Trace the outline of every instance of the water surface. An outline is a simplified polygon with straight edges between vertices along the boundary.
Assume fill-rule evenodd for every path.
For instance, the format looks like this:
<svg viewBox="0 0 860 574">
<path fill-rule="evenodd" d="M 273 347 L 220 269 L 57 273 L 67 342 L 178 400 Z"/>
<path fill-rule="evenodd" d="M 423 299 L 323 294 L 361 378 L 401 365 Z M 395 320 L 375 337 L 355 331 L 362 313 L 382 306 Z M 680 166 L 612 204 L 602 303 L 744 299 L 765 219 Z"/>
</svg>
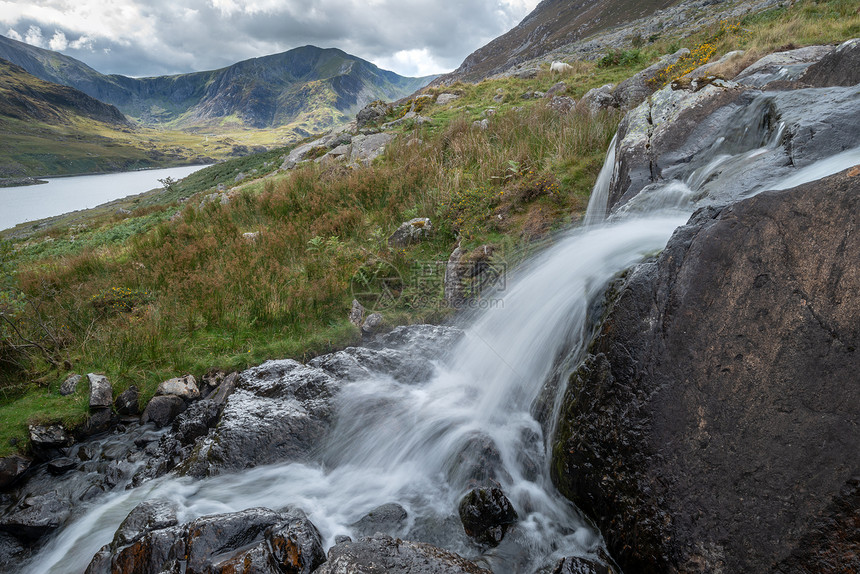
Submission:
<svg viewBox="0 0 860 574">
<path fill-rule="evenodd" d="M 141 193 L 161 186 L 158 180 L 168 177 L 179 179 L 207 166 L 195 165 L 171 168 L 133 171 L 120 173 L 52 178 L 46 178 L 48 184 L 0 188 L 0 230 L 7 229 L 24 222 L 37 220 L 78 210 L 93 208 L 109 201 Z"/>
</svg>

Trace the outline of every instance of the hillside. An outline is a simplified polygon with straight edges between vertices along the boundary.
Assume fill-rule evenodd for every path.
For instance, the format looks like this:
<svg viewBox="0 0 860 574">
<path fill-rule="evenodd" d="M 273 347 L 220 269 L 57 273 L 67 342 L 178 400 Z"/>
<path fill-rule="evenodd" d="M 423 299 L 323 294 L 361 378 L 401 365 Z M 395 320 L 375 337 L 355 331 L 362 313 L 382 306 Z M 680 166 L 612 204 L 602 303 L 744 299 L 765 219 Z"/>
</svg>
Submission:
<svg viewBox="0 0 860 574">
<path fill-rule="evenodd" d="M 442 84 L 457 81 L 478 81 L 505 70 L 518 63 L 536 58 L 554 49 L 589 36 L 601 30 L 651 14 L 657 10 L 675 4 L 678 0 L 543 0 L 523 21 L 514 28 L 468 56 L 457 70 L 438 79 Z"/>
<path fill-rule="evenodd" d="M 165 125 L 178 128 L 205 128 L 209 129 L 242 128 L 258 129 L 291 126 L 297 135 L 304 136 L 343 122 L 369 102 L 377 99 L 394 100 L 413 93 L 433 78 L 408 78 L 383 70 L 368 62 L 339 50 L 306 46 L 282 53 L 248 60 L 217 70 L 147 78 L 132 78 L 119 75 L 103 75 L 75 59 L 0 36 L 0 56 L 18 65 L 39 78 L 76 88 L 93 97 L 116 106 L 124 113 L 146 125 Z"/>
<path fill-rule="evenodd" d="M 0 115 L 23 120 L 45 121 L 51 123 L 71 123 L 76 116 L 84 117 L 118 127 L 130 127 L 126 118 L 116 107 L 102 102 L 76 89 L 44 81 L 29 74 L 22 68 L 0 58 Z"/>
</svg>

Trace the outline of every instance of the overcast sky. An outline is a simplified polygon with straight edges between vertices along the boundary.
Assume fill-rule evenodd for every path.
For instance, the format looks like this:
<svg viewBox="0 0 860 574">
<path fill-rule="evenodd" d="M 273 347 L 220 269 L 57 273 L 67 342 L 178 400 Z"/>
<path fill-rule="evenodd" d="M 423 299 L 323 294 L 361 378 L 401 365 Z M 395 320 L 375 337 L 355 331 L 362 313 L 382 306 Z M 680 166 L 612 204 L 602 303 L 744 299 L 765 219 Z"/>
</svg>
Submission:
<svg viewBox="0 0 860 574">
<path fill-rule="evenodd" d="M 245 59 L 277 53 L 308 44 L 325 48 L 335 47 L 405 76 L 420 76 L 453 71 L 467 55 L 516 25 L 537 5 L 539 0 L 12 0 L 0 0 L 0 33 L 17 40 L 64 53 L 82 61 L 101 72 L 137 76 L 160 75 L 217 69 Z"/>
</svg>

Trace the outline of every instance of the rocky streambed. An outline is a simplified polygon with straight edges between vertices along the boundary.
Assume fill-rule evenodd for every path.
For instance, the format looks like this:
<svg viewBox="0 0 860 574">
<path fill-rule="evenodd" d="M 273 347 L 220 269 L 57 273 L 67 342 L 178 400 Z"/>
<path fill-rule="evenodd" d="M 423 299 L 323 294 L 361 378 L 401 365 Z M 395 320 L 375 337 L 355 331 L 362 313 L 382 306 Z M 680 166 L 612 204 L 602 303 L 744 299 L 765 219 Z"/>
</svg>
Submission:
<svg viewBox="0 0 860 574">
<path fill-rule="evenodd" d="M 860 396 L 857 217 L 860 188 L 860 88 L 857 77 L 859 42 L 771 55 L 731 80 L 681 82 L 656 92 L 626 116 L 598 182 L 585 227 L 573 230 L 518 272 L 493 308 L 458 327 L 407 326 L 305 364 L 281 359 L 238 373 L 168 380 L 140 415 L 135 396 L 112 397 L 108 381 L 94 374 L 76 383 L 89 385 L 91 420 L 76 435 L 56 426 L 32 428 L 33 458 L 3 459 L 0 522 L 0 563 L 20 572 L 593 572 L 849 572 L 859 570 L 858 428 Z"/>
</svg>

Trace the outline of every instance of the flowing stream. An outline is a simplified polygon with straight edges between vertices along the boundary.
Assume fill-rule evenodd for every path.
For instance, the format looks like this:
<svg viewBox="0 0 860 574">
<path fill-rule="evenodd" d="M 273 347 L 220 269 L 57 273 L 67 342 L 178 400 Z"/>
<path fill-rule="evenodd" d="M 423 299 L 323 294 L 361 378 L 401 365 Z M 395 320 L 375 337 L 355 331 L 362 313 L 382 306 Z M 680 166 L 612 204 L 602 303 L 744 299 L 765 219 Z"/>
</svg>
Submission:
<svg viewBox="0 0 860 574">
<path fill-rule="evenodd" d="M 437 363 L 435 372 L 425 383 L 380 376 L 347 384 L 338 396 L 336 424 L 315 464 L 276 464 L 198 481 L 168 476 L 129 490 L 118 490 L 95 501 L 76 515 L 23 570 L 34 574 L 82 572 L 95 552 L 111 539 L 116 528 L 134 506 L 147 498 L 167 498 L 179 504 L 180 520 L 260 506 L 278 509 L 292 504 L 305 510 L 331 546 L 338 535 L 353 534 L 349 525 L 376 506 L 396 501 L 408 511 L 410 530 L 424 532 L 426 540 L 477 560 L 499 572 L 531 572 L 559 557 L 593 554 L 601 544 L 600 536 L 554 488 L 548 477 L 547 436 L 532 411 L 548 378 L 565 379 L 555 371 L 560 363 L 580 356 L 589 338 L 588 307 L 618 273 L 663 249 L 675 229 L 686 222 L 696 206 L 708 198 L 702 190 L 733 170 L 743 170 L 781 145 L 782 127 L 764 127 L 751 140 L 756 144 L 729 152 L 721 145 L 669 181 L 651 186 L 607 220 L 607 192 L 614 168 L 614 139 L 586 217 L 587 224 L 558 238 L 552 246 L 515 273 L 503 291 L 493 292 L 491 308 L 470 318 L 455 349 Z M 504 468 L 498 480 L 519 514 L 520 522 L 498 548 L 480 555 L 464 536 L 456 518 L 457 506 L 468 487 L 454 464 L 465 443 L 473 436 L 488 437 L 497 448 Z M 857 149 L 836 160 L 792 172 L 789 176 L 816 179 L 856 162 Z M 780 188 L 780 181 L 762 181 L 755 189 Z M 560 385 L 554 400 L 557 406 L 564 385 Z"/>
</svg>

